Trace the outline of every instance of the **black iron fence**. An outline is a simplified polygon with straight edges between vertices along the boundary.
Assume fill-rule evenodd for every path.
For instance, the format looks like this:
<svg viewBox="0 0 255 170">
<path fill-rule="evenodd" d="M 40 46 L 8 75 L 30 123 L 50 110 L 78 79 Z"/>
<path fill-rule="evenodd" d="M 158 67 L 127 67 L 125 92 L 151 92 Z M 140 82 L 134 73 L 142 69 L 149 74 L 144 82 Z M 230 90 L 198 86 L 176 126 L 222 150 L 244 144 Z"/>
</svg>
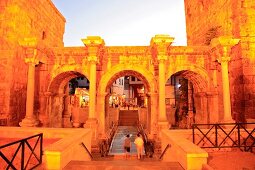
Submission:
<svg viewBox="0 0 255 170">
<path fill-rule="evenodd" d="M 238 148 L 243 151 L 248 151 L 252 152 L 254 151 L 255 143 L 255 128 L 245 128 L 249 125 L 254 125 L 255 127 L 255 123 L 223 123 L 221 124 L 194 124 L 192 125 L 193 135 L 193 143 L 197 145 L 202 148 Z"/>
<path fill-rule="evenodd" d="M 29 169 L 33 169 L 38 166 L 42 163 L 42 148 L 43 134 L 41 133 L 36 135 L 32 136 L 7 144 L 0 146 L 0 169 L 23 170 Z"/>
<path fill-rule="evenodd" d="M 101 157 L 104 157 L 108 155 L 112 141 L 115 133 L 117 129 L 117 125 L 116 124 L 112 124 L 112 126 L 106 137 L 99 140 L 99 147 L 101 155 Z"/>
</svg>

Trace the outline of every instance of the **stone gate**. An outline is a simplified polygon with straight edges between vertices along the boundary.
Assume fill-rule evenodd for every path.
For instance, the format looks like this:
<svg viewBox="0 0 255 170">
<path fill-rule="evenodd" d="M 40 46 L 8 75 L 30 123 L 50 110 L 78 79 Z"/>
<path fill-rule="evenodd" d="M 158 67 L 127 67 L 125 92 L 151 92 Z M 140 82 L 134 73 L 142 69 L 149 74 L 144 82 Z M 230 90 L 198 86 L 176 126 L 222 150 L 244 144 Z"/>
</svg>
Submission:
<svg viewBox="0 0 255 170">
<path fill-rule="evenodd" d="M 68 82 L 75 77 L 84 76 L 90 80 L 90 90 L 89 117 L 85 125 L 87 127 L 98 127 L 99 132 L 104 132 L 107 128 L 105 121 L 105 109 L 106 97 L 109 93 L 109 87 L 119 76 L 132 75 L 139 78 L 144 83 L 147 96 L 149 97 L 149 125 L 152 132 L 155 128 L 169 128 L 166 114 L 165 83 L 172 75 L 178 75 L 188 79 L 194 86 L 194 102 L 196 109 L 196 123 L 232 122 L 233 118 L 237 121 L 244 121 L 249 118 L 254 118 L 254 60 L 254 26 L 248 27 L 249 23 L 254 23 L 254 13 L 248 11 L 254 11 L 254 7 L 248 0 L 240 2 L 235 1 L 224 4 L 220 1 L 214 4 L 214 8 L 210 9 L 203 1 L 196 3 L 192 1 L 185 1 L 185 6 L 187 22 L 188 46 L 172 46 L 174 38 L 167 35 L 157 35 L 152 38 L 149 46 L 131 46 L 115 47 L 107 46 L 102 38 L 97 36 L 89 36 L 83 39 L 84 47 L 64 47 L 63 39 L 65 19 L 50 0 L 36 1 L 24 5 L 25 0 L 17 2 L 10 2 L 6 0 L 0 2 L 1 17 L 4 21 L 0 28 L 1 56 L 0 70 L 2 82 L 0 88 L 1 102 L 0 120 L 1 125 L 32 126 L 62 127 L 64 122 L 69 118 L 65 111 L 65 102 Z M 222 6 L 226 11 L 231 12 L 232 16 L 222 14 L 222 18 L 209 12 L 215 10 L 217 6 Z M 238 12 L 244 15 L 248 18 L 245 23 L 237 23 L 238 18 L 234 18 Z M 213 22 L 205 26 L 199 24 L 208 18 L 212 18 Z M 208 12 L 205 16 L 195 12 L 198 7 Z M 193 22 L 196 17 L 204 18 L 204 20 Z M 224 21 L 233 23 L 227 26 Z"/>
</svg>

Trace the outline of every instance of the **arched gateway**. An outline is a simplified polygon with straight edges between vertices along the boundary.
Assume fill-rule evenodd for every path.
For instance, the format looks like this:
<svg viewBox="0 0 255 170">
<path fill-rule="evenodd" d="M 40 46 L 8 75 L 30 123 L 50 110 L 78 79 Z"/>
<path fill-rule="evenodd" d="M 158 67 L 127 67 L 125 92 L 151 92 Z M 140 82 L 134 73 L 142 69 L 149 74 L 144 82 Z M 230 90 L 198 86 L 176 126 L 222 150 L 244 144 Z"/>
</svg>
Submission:
<svg viewBox="0 0 255 170">
<path fill-rule="evenodd" d="M 118 64 L 114 66 L 105 73 L 102 77 L 99 83 L 98 94 L 101 98 L 97 101 L 101 101 L 98 107 L 98 113 L 100 118 L 100 122 L 102 122 L 102 128 L 106 127 L 107 128 L 109 126 L 105 126 L 105 117 L 106 111 L 105 106 L 107 103 L 106 96 L 109 95 L 109 89 L 112 84 L 116 79 L 117 78 L 124 76 L 129 75 L 139 78 L 143 83 L 145 87 L 145 93 L 150 99 L 149 106 L 146 110 L 147 115 L 148 119 L 146 127 L 150 128 L 153 121 L 155 125 L 156 119 L 156 113 L 154 109 L 156 107 L 151 107 L 151 104 L 157 102 L 157 98 L 156 98 L 155 94 L 153 99 L 150 95 L 152 93 L 156 93 L 157 85 L 156 79 L 155 78 L 152 73 L 153 72 L 147 71 L 145 67 L 139 67 L 139 65 L 130 65 L 122 63 L 123 64 Z M 150 114 L 154 112 L 154 115 Z M 153 100 L 153 102 L 150 101 Z M 108 124 L 110 123 L 109 121 Z"/>
<path fill-rule="evenodd" d="M 139 114 L 144 114 L 146 118 L 146 126 L 151 133 L 156 133 L 157 130 L 174 126 L 181 128 L 189 128 L 194 121 L 197 123 L 212 123 L 231 118 L 230 105 L 230 95 L 226 87 L 229 87 L 227 76 L 228 71 L 224 68 L 227 62 L 222 55 L 222 49 L 225 45 L 222 40 L 223 38 L 226 42 L 232 40 L 227 37 L 223 37 L 213 40 L 211 46 L 187 47 L 171 46 L 173 38 L 167 35 L 157 35 L 152 38 L 150 46 L 141 46 L 109 47 L 104 45 L 104 40 L 96 36 L 90 36 L 83 40 L 85 47 L 79 47 L 59 48 L 53 49 L 47 61 L 40 62 L 40 55 L 33 55 L 32 57 L 38 60 L 41 68 L 47 67 L 47 72 L 39 71 L 39 77 L 45 81 L 41 82 L 36 85 L 40 90 L 38 99 L 35 101 L 40 107 L 36 108 L 40 121 L 43 126 L 57 127 L 69 127 L 68 122 L 72 121 L 69 117 L 74 114 L 72 110 L 68 109 L 67 91 L 68 83 L 72 78 L 82 76 L 87 77 L 90 83 L 88 92 L 89 96 L 89 105 L 86 110 L 76 109 L 76 123 L 75 127 L 89 127 L 94 129 L 95 134 L 102 134 L 106 132 L 110 126 L 109 120 L 106 120 L 108 114 L 107 105 L 109 94 L 109 89 L 112 83 L 119 77 L 130 75 L 138 78 L 143 82 L 145 89 L 145 94 L 148 99 L 148 108 Z M 221 73 L 218 71 L 219 67 L 224 67 Z M 30 39 L 26 40 L 36 43 L 35 39 Z M 83 117 L 83 121 L 79 121 L 79 117 Z M 216 61 L 222 62 L 220 66 Z M 220 106 L 224 105 L 224 111 Z M 25 125 L 24 121 L 20 125 Z M 229 43 L 225 44 L 229 47 Z M 38 119 L 35 115 L 34 119 Z M 222 85 L 221 80 L 224 80 Z"/>
</svg>

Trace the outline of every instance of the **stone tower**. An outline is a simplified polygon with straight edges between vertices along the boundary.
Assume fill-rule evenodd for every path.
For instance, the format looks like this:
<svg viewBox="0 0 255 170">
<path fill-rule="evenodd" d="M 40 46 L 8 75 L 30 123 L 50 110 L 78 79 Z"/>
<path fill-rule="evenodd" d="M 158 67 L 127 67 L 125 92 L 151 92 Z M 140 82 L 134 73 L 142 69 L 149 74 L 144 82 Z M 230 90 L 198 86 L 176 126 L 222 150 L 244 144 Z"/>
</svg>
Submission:
<svg viewBox="0 0 255 170">
<path fill-rule="evenodd" d="M 221 36 L 230 36 L 234 38 L 240 39 L 240 43 L 232 49 L 231 58 L 229 64 L 229 75 L 230 83 L 231 101 L 233 117 L 238 121 L 244 121 L 250 118 L 255 118 L 255 1 L 253 0 L 185 0 L 186 25 L 187 33 L 188 46 L 206 45 L 210 45 L 212 39 Z"/>
<path fill-rule="evenodd" d="M 36 39 L 36 44 L 34 44 L 35 48 L 42 50 L 37 50 L 37 54 L 46 61 L 51 53 L 50 47 L 63 47 L 63 37 L 65 25 L 65 19 L 50 0 L 36 0 L 32 1 L 22 0 L 1 0 L 0 3 L 0 74 L 1 83 L 0 81 L 0 125 L 4 125 L 13 126 L 18 125 L 19 121 L 24 117 L 26 108 L 27 75 L 27 63 L 24 62 L 25 58 L 29 57 L 30 53 L 34 53 L 28 49 L 31 44 L 29 46 L 29 40 L 24 40 L 28 42 L 22 42 L 25 38 L 32 37 Z M 45 69 L 38 63 L 34 68 L 37 72 Z M 37 83 L 40 83 L 38 74 L 36 74 Z M 36 108 L 39 104 L 35 102 Z M 37 98 L 38 94 L 35 94 L 35 98 Z"/>
</svg>

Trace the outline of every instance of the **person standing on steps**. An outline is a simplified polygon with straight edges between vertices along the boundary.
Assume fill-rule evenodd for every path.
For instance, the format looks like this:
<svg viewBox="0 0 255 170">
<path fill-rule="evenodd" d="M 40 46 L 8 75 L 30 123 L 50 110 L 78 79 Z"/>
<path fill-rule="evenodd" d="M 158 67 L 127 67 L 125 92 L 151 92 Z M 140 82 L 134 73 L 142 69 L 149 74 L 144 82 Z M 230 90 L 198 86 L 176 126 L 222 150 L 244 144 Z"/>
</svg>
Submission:
<svg viewBox="0 0 255 170">
<path fill-rule="evenodd" d="M 131 145 L 130 135 L 128 135 L 130 134 L 126 135 L 126 137 L 124 141 L 124 146 L 123 144 L 125 152 L 125 156 L 126 160 L 130 155 L 130 151 Z"/>
<path fill-rule="evenodd" d="M 134 142 L 136 144 L 137 152 L 138 159 L 141 159 L 142 155 L 143 148 L 144 146 L 144 142 L 140 134 L 138 132 L 137 137 Z"/>
</svg>

